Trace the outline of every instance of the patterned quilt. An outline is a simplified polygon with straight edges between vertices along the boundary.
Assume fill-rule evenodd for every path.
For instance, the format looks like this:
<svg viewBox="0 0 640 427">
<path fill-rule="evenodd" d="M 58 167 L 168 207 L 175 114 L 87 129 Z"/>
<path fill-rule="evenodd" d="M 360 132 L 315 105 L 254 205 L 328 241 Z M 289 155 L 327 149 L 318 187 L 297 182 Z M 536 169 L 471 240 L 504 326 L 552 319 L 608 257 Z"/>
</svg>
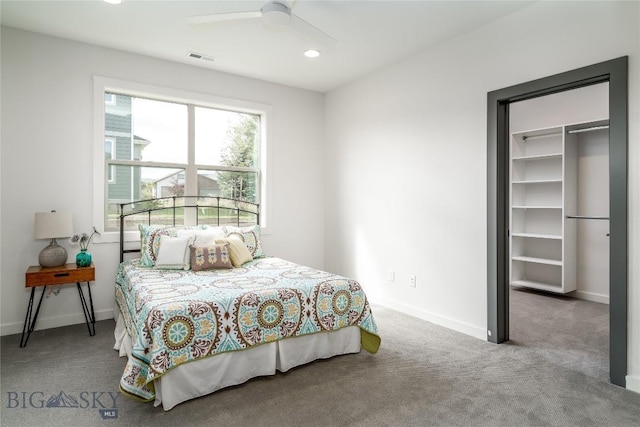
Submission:
<svg viewBox="0 0 640 427">
<path fill-rule="evenodd" d="M 138 267 L 138 260 L 126 261 L 120 265 L 116 281 L 116 299 L 134 345 L 120 382 L 120 387 L 124 394 L 146 402 L 155 398 L 153 381 L 178 365 L 225 352 L 244 350 L 258 345 L 292 337 L 334 330 L 353 325 L 360 327 L 362 347 L 371 353 L 377 352 L 380 340 L 366 295 L 357 281 L 299 265 L 277 258 L 261 258 L 248 263 L 239 268 L 202 271 L 163 270 Z"/>
</svg>

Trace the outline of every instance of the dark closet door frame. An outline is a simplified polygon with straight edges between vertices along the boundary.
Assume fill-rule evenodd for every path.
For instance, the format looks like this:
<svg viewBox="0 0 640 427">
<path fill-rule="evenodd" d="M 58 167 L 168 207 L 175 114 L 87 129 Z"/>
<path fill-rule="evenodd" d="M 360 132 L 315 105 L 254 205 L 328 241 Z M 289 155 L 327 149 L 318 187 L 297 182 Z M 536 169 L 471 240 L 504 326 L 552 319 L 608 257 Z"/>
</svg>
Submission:
<svg viewBox="0 0 640 427">
<path fill-rule="evenodd" d="M 515 102 L 609 81 L 609 115 L 610 221 L 610 305 L 609 309 L 610 325 L 610 382 L 625 388 L 627 370 L 628 264 L 628 56 L 611 60 L 494 91 L 488 93 L 487 132 L 487 300 L 488 325 L 487 340 L 494 343 L 501 343 L 509 340 L 509 302 L 508 298 L 509 276 L 509 245 L 508 236 L 509 214 L 509 104 Z"/>
</svg>

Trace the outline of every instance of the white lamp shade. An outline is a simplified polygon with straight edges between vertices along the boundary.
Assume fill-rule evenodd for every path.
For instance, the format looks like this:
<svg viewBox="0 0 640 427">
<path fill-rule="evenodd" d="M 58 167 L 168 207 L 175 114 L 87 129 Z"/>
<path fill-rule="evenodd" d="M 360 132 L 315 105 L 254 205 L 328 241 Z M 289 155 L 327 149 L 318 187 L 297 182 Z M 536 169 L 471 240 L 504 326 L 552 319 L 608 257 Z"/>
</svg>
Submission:
<svg viewBox="0 0 640 427">
<path fill-rule="evenodd" d="M 69 237 L 73 235 L 72 215 L 69 213 L 52 211 L 48 212 L 35 213 L 35 224 L 34 239 L 51 239 L 56 238 Z"/>
</svg>

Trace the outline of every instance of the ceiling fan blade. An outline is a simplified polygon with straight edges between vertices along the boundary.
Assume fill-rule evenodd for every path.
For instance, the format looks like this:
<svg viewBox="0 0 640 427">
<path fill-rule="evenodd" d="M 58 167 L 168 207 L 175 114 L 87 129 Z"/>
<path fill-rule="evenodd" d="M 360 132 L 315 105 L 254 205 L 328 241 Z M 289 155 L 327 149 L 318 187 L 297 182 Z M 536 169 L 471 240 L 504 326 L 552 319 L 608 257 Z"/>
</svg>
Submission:
<svg viewBox="0 0 640 427">
<path fill-rule="evenodd" d="M 187 21 L 191 24 L 206 24 L 218 22 L 238 20 L 257 18 L 259 18 L 263 15 L 261 11 L 244 11 L 240 12 L 235 12 L 215 14 L 203 15 L 187 17 Z"/>
<path fill-rule="evenodd" d="M 335 45 L 338 42 L 330 36 L 301 18 L 294 14 L 291 14 L 291 21 L 289 25 L 291 29 L 295 31 L 317 43 L 322 47 L 329 48 Z"/>
</svg>

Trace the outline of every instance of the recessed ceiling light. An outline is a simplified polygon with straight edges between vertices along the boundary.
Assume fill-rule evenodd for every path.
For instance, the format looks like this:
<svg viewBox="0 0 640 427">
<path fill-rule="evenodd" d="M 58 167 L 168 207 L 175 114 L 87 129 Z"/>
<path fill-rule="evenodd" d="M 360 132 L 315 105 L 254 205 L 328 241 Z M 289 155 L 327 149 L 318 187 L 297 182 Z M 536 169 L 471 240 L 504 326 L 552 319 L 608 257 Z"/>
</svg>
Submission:
<svg viewBox="0 0 640 427">
<path fill-rule="evenodd" d="M 105 2 L 111 4 L 118 4 L 122 3 L 123 0 L 102 0 Z"/>
<path fill-rule="evenodd" d="M 311 49 L 304 52 L 304 55 L 309 58 L 314 58 L 319 57 L 321 52 L 317 50 Z"/>
</svg>

